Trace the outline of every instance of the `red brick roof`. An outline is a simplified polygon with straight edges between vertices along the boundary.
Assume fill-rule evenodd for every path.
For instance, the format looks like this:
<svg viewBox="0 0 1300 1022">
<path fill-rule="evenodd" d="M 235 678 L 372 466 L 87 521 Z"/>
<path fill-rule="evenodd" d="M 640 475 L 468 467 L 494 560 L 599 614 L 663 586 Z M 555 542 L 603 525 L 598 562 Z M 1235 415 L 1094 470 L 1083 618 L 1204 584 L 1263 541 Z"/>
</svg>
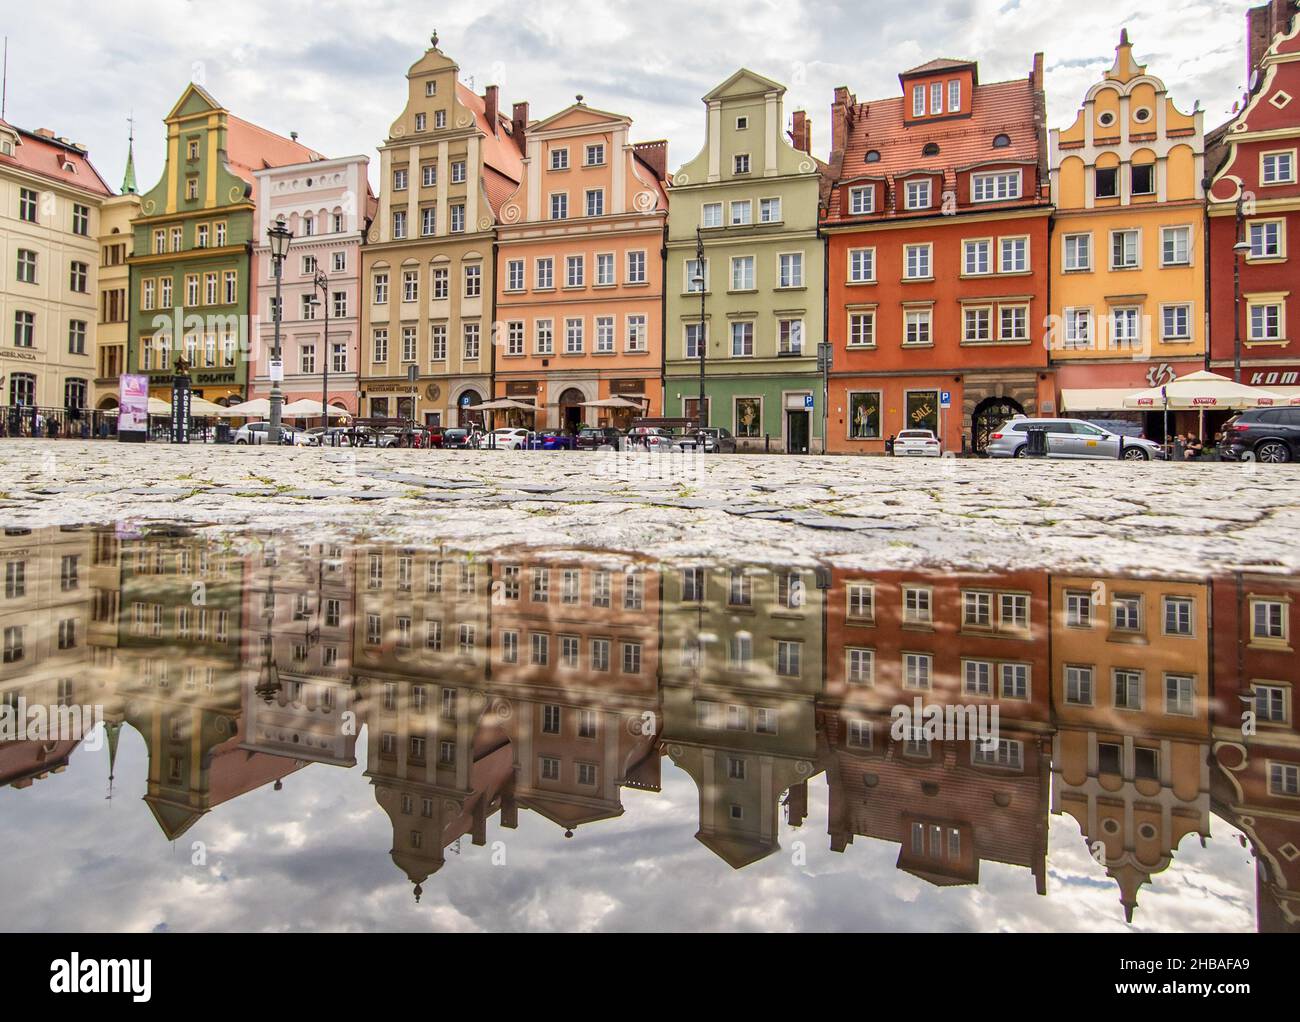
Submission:
<svg viewBox="0 0 1300 1022">
<path fill-rule="evenodd" d="M 254 171 L 263 169 L 324 160 L 325 156 L 297 142 L 232 115 L 228 115 L 227 160 L 230 170 L 253 187 L 253 202 L 257 201 Z"/>
<path fill-rule="evenodd" d="M 484 99 L 457 81 L 457 99 L 474 113 L 479 130 L 485 135 L 483 143 L 484 179 L 487 193 L 494 215 L 498 214 L 502 204 L 517 188 L 522 176 L 522 155 L 513 137 L 511 119 L 498 112 L 497 125 L 491 125 L 488 120 Z"/>
<path fill-rule="evenodd" d="M 0 120 L 0 125 L 16 133 L 19 139 L 13 155 L 0 154 L 0 166 L 14 166 L 33 174 L 101 196 L 110 196 L 114 193 L 91 163 L 83 149 L 42 134 L 22 129 Z"/>
<path fill-rule="evenodd" d="M 866 178 L 886 178 L 892 190 L 895 176 L 921 171 L 941 171 L 944 190 L 955 188 L 956 172 L 985 163 L 1032 163 L 1041 167 L 1045 156 L 1035 91 L 1028 76 L 1023 79 L 980 85 L 975 88 L 971 116 L 905 123 L 905 100 L 899 97 L 856 104 L 849 109 L 849 124 L 842 161 L 833 161 L 837 178 L 832 188 L 827 223 L 850 218 L 840 216 L 839 190 L 843 183 Z M 1026 197 L 1014 205 L 1031 205 L 1040 202 L 1031 174 L 1026 177 Z M 995 149 L 992 142 L 1001 133 L 1011 138 L 1009 147 Z M 934 156 L 922 155 L 927 143 L 937 143 L 940 152 Z M 881 154 L 878 162 L 866 163 L 869 150 Z M 928 212 L 913 214 L 884 214 L 895 217 L 934 215 Z"/>
<path fill-rule="evenodd" d="M 947 58 L 938 58 L 902 73 L 901 77 L 906 78 L 925 75 L 955 69 L 975 66 L 975 62 L 966 60 Z"/>
</svg>

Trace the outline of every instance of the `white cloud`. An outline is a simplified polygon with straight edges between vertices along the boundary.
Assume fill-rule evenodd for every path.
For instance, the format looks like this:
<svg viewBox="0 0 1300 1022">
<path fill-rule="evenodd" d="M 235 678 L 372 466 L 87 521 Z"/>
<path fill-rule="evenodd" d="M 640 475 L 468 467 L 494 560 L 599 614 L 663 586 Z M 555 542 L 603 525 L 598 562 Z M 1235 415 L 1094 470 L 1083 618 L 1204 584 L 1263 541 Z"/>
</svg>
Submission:
<svg viewBox="0 0 1300 1022">
<path fill-rule="evenodd" d="M 1035 49 L 1046 52 L 1050 122 L 1068 125 L 1084 92 L 1111 60 L 1120 29 L 1127 24 L 1139 59 L 1148 60 L 1184 110 L 1201 100 L 1208 128 L 1226 119 L 1245 79 L 1244 13 L 1254 0 L 1191 0 L 1175 10 L 1163 5 L 1127 10 L 1055 0 L 927 0 L 905 8 L 879 0 L 744 0 L 726 5 L 670 0 L 648 5 L 619 0 L 558 0 L 525 8 L 505 0 L 484 0 L 439 11 L 436 24 L 420 25 L 402 0 L 286 0 L 270 6 L 251 0 L 119 0 L 113 5 L 51 0 L 28 7 L 10 28 L 8 118 L 26 128 L 46 127 L 90 147 L 91 158 L 113 186 L 120 184 L 126 149 L 126 117 L 135 112 L 140 186 L 149 188 L 161 174 L 164 151 L 162 121 L 192 75 L 199 75 L 216 98 L 236 114 L 282 134 L 298 131 L 303 142 L 329 155 L 373 154 L 405 101 L 405 71 L 421 54 L 433 29 L 479 91 L 492 80 L 502 85 L 505 103 L 528 99 L 535 117 L 559 110 L 581 91 L 592 105 L 632 115 L 637 138 L 669 138 L 671 167 L 686 163 L 703 143 L 704 111 L 699 98 L 743 64 L 789 85 L 787 111 L 804 106 L 814 121 L 814 149 L 826 151 L 832 88 L 846 84 L 863 100 L 896 95 L 898 72 L 937 55 L 978 59 L 982 81 L 1027 75 Z"/>
</svg>

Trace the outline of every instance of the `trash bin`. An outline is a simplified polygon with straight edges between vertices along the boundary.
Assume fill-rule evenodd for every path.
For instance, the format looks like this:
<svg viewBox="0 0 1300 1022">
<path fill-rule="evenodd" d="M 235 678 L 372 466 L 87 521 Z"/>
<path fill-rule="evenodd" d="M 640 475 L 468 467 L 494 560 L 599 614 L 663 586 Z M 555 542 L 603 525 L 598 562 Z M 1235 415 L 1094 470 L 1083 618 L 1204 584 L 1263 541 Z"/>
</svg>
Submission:
<svg viewBox="0 0 1300 1022">
<path fill-rule="evenodd" d="M 1026 450 L 1026 457 L 1046 458 L 1048 454 L 1048 442 L 1046 428 L 1032 428 L 1027 431 L 1028 440 Z"/>
</svg>

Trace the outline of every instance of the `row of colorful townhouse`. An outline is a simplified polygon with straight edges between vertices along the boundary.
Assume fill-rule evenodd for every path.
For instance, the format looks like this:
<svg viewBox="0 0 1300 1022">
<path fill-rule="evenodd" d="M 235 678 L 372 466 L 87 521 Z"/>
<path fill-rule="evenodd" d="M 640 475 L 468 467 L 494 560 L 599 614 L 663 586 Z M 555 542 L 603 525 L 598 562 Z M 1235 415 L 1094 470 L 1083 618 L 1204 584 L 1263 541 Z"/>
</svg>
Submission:
<svg viewBox="0 0 1300 1022">
<path fill-rule="evenodd" d="M 699 787 L 699 841 L 736 869 L 779 850 L 784 806 L 795 828 L 810 814 L 808 782 L 825 772 L 829 847 L 846 853 L 857 836 L 900 844 L 898 866 L 938 886 L 978 882 L 982 860 L 1026 868 L 1046 894 L 1049 815 L 1071 817 L 1115 884 L 1130 922 L 1142 889 L 1185 853 L 1184 839 L 1211 836 L 1211 813 L 1247 834 L 1256 863 L 1260 929 L 1300 929 L 1300 732 L 1294 695 L 1300 679 L 1300 578 L 1262 573 L 1143 578 L 1030 571 L 971 573 L 657 561 L 635 552 L 510 549 L 486 557 L 448 548 L 292 543 L 269 533 L 237 549 L 200 536 L 123 536 L 118 530 L 48 527 L 0 536 L 7 596 L 0 603 L 0 705 L 69 705 L 92 689 L 111 729 L 127 722 L 141 734 L 154 765 L 146 801 L 172 841 L 221 803 L 315 763 L 350 768 L 357 764 L 355 730 L 340 725 L 347 714 L 368 725 L 367 775 L 393 825 L 392 859 L 418 885 L 442 866 L 444 848 L 472 828 L 478 845 L 495 810 L 506 829 L 528 808 L 571 832 L 624 814 L 623 790 L 658 791 L 665 755 Z M 922 704 L 983 710 L 996 745 L 959 735 L 895 730 L 894 713 Z M 30 785 L 72 749 L 0 747 L 0 784 Z M 201 608 L 190 597 L 199 584 L 209 596 Z"/>
<path fill-rule="evenodd" d="M 1287 240 L 1299 220 L 1300 34 L 1292 0 L 1272 0 L 1248 13 L 1249 90 L 1230 122 L 1206 134 L 1200 109 L 1184 114 L 1122 36 L 1113 65 L 1087 93 L 1071 126 L 1048 133 L 1042 54 L 1023 79 L 981 83 L 976 62 L 939 59 L 901 73 L 898 95 L 862 103 L 845 87 L 833 94 L 829 163 L 812 156 L 812 123 L 802 110 L 785 120 L 782 85 L 743 68 L 707 95 L 705 147 L 670 175 L 666 141 L 632 143 L 630 119 L 577 101 L 551 117 L 532 121 L 526 102 L 505 111 L 496 86 L 474 94 L 436 41 L 408 71 L 408 101 L 379 149 L 379 196 L 371 193 L 367 156 L 332 159 L 235 117 L 193 83 L 167 117 L 167 165 L 154 189 L 137 195 L 133 165 L 115 196 L 73 142 L 0 125 L 5 277 L 0 313 L 13 327 L 13 344 L 1 347 L 8 405 L 113 408 L 122 371 L 150 374 L 154 395 L 167 399 L 178 353 L 190 364 L 196 395 L 224 404 L 267 395 L 278 282 L 286 399 L 314 398 L 352 414 L 448 426 L 484 421 L 481 404 L 507 400 L 495 423 L 570 430 L 584 424 L 626 427 L 635 417 L 706 418 L 752 449 L 879 454 L 902 428 L 933 428 L 948 450 L 979 450 L 1011 414 L 1137 419 L 1159 437 L 1162 417 L 1124 411 L 1123 396 L 1206 366 L 1247 382 L 1300 393 L 1300 305 L 1288 293 L 1295 275 Z M 265 232 L 282 216 L 295 238 L 277 283 Z"/>
</svg>

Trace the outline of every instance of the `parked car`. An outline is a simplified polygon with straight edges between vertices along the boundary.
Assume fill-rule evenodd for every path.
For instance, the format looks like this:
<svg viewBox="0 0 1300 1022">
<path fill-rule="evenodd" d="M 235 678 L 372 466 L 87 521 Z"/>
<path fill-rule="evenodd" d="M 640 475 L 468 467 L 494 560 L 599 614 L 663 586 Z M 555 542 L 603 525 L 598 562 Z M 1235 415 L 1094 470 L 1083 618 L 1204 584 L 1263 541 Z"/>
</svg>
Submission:
<svg viewBox="0 0 1300 1022">
<path fill-rule="evenodd" d="M 529 430 L 521 428 L 501 428 L 480 437 L 477 445 L 479 449 L 517 450 L 522 448 L 527 442 L 530 434 Z"/>
<path fill-rule="evenodd" d="M 451 427 L 442 431 L 443 444 L 444 449 L 464 449 L 476 447 L 478 435 L 468 429 L 460 427 Z"/>
<path fill-rule="evenodd" d="M 1240 460 L 1249 458 L 1269 464 L 1281 464 L 1300 460 L 1300 408 L 1291 407 L 1275 408 L 1248 409 L 1228 420 L 1221 433 L 1220 454 L 1227 459 Z"/>
<path fill-rule="evenodd" d="M 576 437 L 576 448 L 580 450 L 616 450 L 621 447 L 623 439 L 621 432 L 617 429 L 612 427 L 590 427 L 581 429 Z"/>
<path fill-rule="evenodd" d="M 322 427 L 315 427 L 307 431 L 309 442 L 312 446 L 341 447 L 351 446 L 351 432 L 349 427 L 331 427 L 327 430 Z"/>
<path fill-rule="evenodd" d="M 270 424 L 265 422 L 247 423 L 236 432 L 234 442 L 238 445 L 261 445 L 269 442 L 269 436 Z M 281 444 L 292 446 L 309 446 L 310 442 L 307 433 L 289 425 L 281 424 Z"/>
<path fill-rule="evenodd" d="M 643 449 L 655 451 L 667 451 L 671 449 L 676 438 L 668 430 L 661 427 L 645 426 L 633 427 L 628 433 L 625 446 L 630 449 Z"/>
<path fill-rule="evenodd" d="M 727 429 L 719 427 L 705 427 L 698 430 L 690 431 L 674 439 L 673 447 L 677 450 L 699 450 L 705 453 L 736 453 L 737 447 L 735 438 Z"/>
<path fill-rule="evenodd" d="M 942 452 L 940 442 L 933 431 L 922 429 L 908 429 L 899 432 L 893 442 L 893 457 L 940 457 Z"/>
<path fill-rule="evenodd" d="M 575 442 L 572 436 L 558 432 L 546 431 L 530 434 L 524 444 L 522 449 L 547 451 L 558 450 L 575 450 Z"/>
<path fill-rule="evenodd" d="M 993 433 L 986 451 L 989 457 L 1027 457 L 1030 429 L 1043 429 L 1047 432 L 1048 457 L 1057 459 L 1118 460 L 1122 441 L 1125 460 L 1144 461 L 1163 458 L 1163 450 L 1159 445 L 1142 438 L 1123 437 L 1086 421 L 1074 419 L 1032 419 L 1021 416 L 1007 422 Z"/>
</svg>

